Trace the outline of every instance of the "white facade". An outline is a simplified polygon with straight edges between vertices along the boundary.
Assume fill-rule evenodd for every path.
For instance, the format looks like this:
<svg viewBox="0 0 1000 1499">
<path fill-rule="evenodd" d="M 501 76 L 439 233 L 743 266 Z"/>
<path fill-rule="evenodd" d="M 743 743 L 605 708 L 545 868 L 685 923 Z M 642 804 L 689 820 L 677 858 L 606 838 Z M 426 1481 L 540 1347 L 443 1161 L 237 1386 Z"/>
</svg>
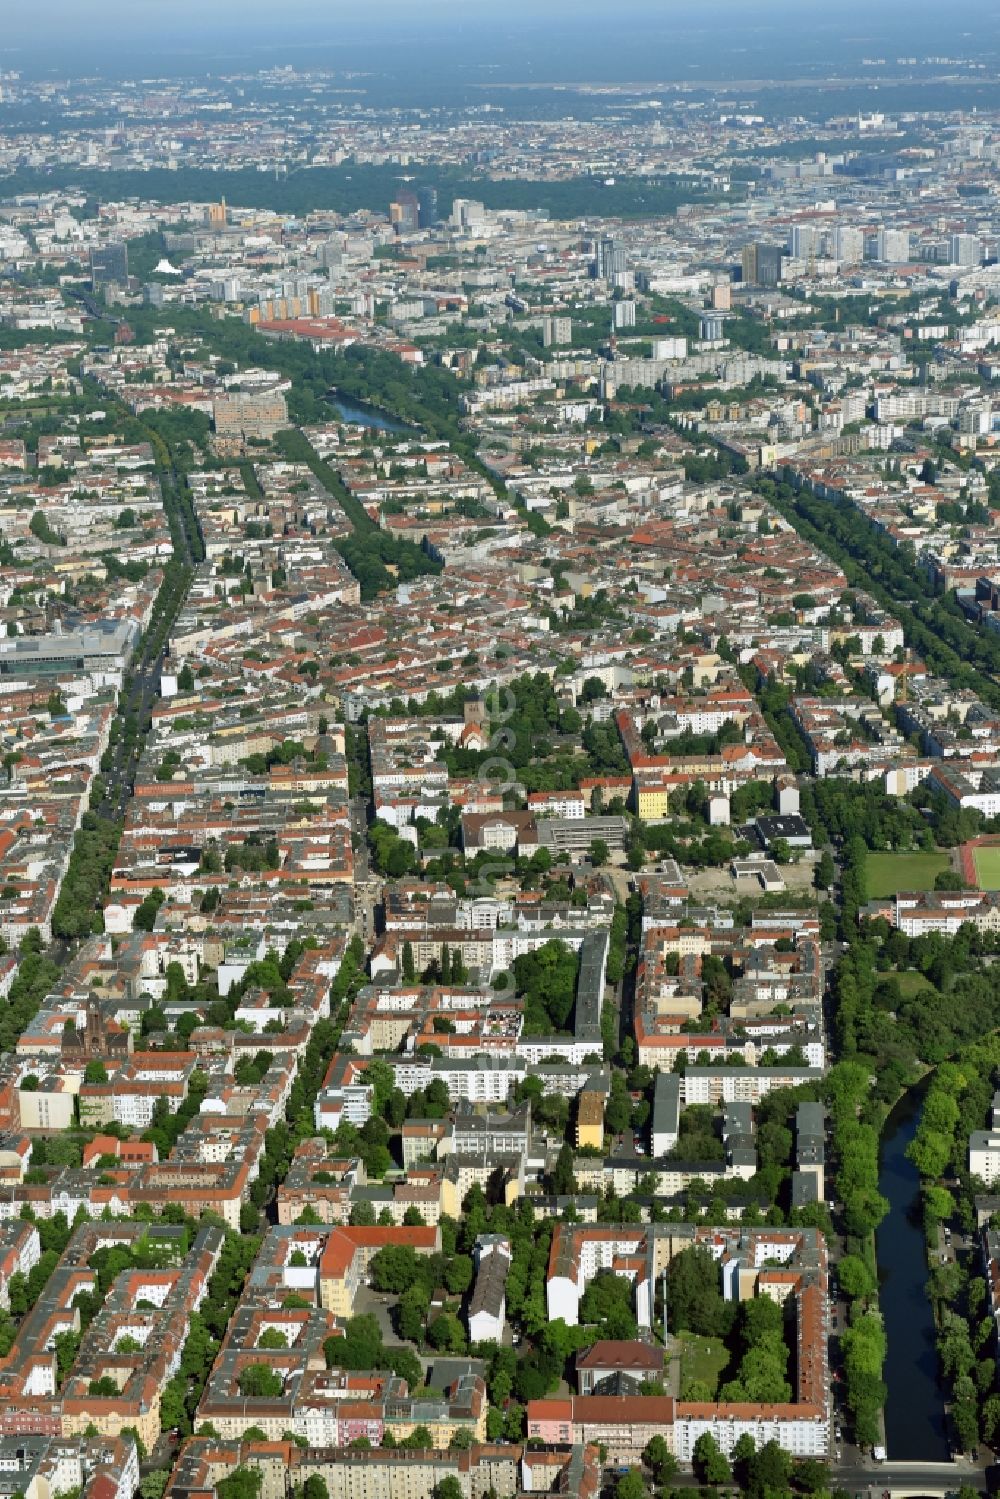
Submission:
<svg viewBox="0 0 1000 1499">
<path fill-rule="evenodd" d="M 877 239 L 877 259 L 882 262 L 891 263 L 903 263 L 909 260 L 910 254 L 910 234 L 909 230 L 887 229 L 879 229 Z"/>
<path fill-rule="evenodd" d="M 720 1416 L 678 1416 L 674 1425 L 674 1448 L 677 1458 L 683 1463 L 691 1463 L 695 1443 L 704 1432 L 712 1435 L 723 1453 L 729 1456 L 741 1436 L 748 1435 L 754 1439 L 758 1450 L 769 1441 L 774 1440 L 793 1457 L 828 1457 L 830 1435 L 828 1419 L 818 1416 L 796 1416 L 791 1413 L 787 1416 L 734 1417 Z"/>
<path fill-rule="evenodd" d="M 435 1059 L 433 1070 L 428 1063 L 417 1059 L 396 1061 L 392 1059 L 396 1084 L 407 1097 L 437 1078 L 444 1082 L 451 1102 L 505 1103 L 513 1086 L 527 1077 L 527 1064 L 500 1065 L 490 1065 L 488 1059 L 481 1057 L 477 1066 L 470 1066 L 466 1061 L 450 1067 L 446 1058 Z"/>
<path fill-rule="evenodd" d="M 864 257 L 864 247 L 865 239 L 864 232 L 861 228 L 850 226 L 839 226 L 834 233 L 834 254 L 836 259 L 853 264 L 860 263 Z"/>
<path fill-rule="evenodd" d="M 969 1146 L 969 1173 L 979 1178 L 985 1185 L 990 1186 L 1000 1179 L 1000 1134 L 976 1130 L 970 1137 Z"/>
<path fill-rule="evenodd" d="M 564 818 L 582 819 L 585 815 L 584 799 L 582 793 L 570 792 L 531 794 L 528 799 L 529 808 L 533 813 Z"/>
<path fill-rule="evenodd" d="M 468 1321 L 470 1342 L 502 1342 L 506 1321 L 505 1296 L 499 1286 L 505 1279 L 512 1259 L 510 1242 L 500 1236 L 484 1235 L 476 1242 L 477 1282 L 473 1292 Z M 493 1295 L 487 1294 L 484 1304 L 482 1285 L 488 1281 L 495 1282 Z"/>
<path fill-rule="evenodd" d="M 549 1321 L 562 1317 L 568 1326 L 578 1326 L 580 1300 L 589 1282 L 602 1270 L 610 1271 L 621 1256 L 645 1255 L 645 1230 L 628 1230 L 623 1226 L 619 1235 L 600 1228 L 591 1233 L 580 1229 L 573 1233 L 572 1264 L 576 1271 L 575 1279 L 571 1270 L 550 1276 L 546 1283 L 546 1298 Z M 635 1277 L 636 1312 L 640 1328 L 651 1326 L 653 1286 L 647 1273 Z"/>
<path fill-rule="evenodd" d="M 346 1121 L 358 1128 L 362 1127 L 371 1116 L 371 1105 L 375 1089 L 363 1084 L 349 1084 L 341 1088 L 331 1088 L 323 1090 L 318 1097 L 314 1106 L 315 1128 L 336 1130 L 340 1123 Z"/>
<path fill-rule="evenodd" d="M 982 259 L 982 245 L 978 236 L 974 234 L 959 233 L 950 236 L 949 245 L 949 261 L 952 265 L 964 267 L 971 267 L 979 265 Z"/>
</svg>

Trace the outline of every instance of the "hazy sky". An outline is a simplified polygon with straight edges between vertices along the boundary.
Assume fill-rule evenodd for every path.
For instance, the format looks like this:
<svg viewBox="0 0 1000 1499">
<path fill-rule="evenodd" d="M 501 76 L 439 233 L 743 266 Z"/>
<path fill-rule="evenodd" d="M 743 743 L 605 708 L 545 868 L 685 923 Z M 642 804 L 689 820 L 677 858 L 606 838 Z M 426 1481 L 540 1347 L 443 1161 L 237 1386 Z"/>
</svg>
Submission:
<svg viewBox="0 0 1000 1499">
<path fill-rule="evenodd" d="M 935 0 L 709 0 L 382 0 L 172 0 L 6 0 L 0 37 L 0 64 L 35 71 L 141 68 L 156 73 L 158 62 L 187 57 L 198 71 L 244 67 L 248 60 L 291 62 L 313 59 L 321 66 L 396 67 L 401 63 L 433 72 L 448 67 L 513 70 L 530 77 L 634 77 L 647 79 L 728 74 L 759 78 L 771 67 L 787 76 L 799 63 L 840 67 L 868 51 L 972 53 L 997 47 L 1000 24 L 999 0 L 965 0 L 957 7 Z"/>
<path fill-rule="evenodd" d="M 603 17 L 604 36 L 613 36 L 624 15 L 674 16 L 687 20 L 724 11 L 760 25 L 797 17 L 806 28 L 834 9 L 823 0 L 690 0 L 627 0 L 609 7 L 605 0 L 379 0 L 368 6 L 342 0 L 216 0 L 94 0 L 85 5 L 78 0 L 37 0 L 31 5 L 13 4 L 4 17 L 4 30 L 26 35 L 48 24 L 70 25 L 77 34 L 90 34 L 121 25 L 140 26 L 158 21 L 164 28 L 190 24 L 231 24 L 264 19 L 277 29 L 293 19 L 308 18 L 325 29 L 362 27 L 377 30 L 383 23 L 448 18 L 454 22 L 502 21 L 513 18 L 570 18 L 585 13 Z M 958 11 L 941 6 L 940 0 L 839 0 L 836 10 L 841 17 L 866 16 L 876 25 L 885 17 L 901 19 L 937 16 L 942 32 L 961 30 L 961 19 L 995 12 L 991 1 L 964 3 Z"/>
</svg>

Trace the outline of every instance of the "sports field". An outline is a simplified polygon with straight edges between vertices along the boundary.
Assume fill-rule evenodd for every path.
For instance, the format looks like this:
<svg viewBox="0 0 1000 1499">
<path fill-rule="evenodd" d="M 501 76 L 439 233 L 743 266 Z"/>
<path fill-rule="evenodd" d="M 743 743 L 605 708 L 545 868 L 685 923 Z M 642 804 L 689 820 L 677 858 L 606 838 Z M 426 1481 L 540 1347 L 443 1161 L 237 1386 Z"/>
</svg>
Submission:
<svg viewBox="0 0 1000 1499">
<path fill-rule="evenodd" d="M 983 844 L 973 849 L 973 858 L 977 885 L 984 890 L 1000 890 L 1000 844 Z"/>
<path fill-rule="evenodd" d="M 867 894 L 869 899 L 887 898 L 900 891 L 933 890 L 936 875 L 950 867 L 949 857 L 946 853 L 930 852 L 896 853 L 890 852 L 873 852 L 868 854 L 865 864 Z"/>
</svg>

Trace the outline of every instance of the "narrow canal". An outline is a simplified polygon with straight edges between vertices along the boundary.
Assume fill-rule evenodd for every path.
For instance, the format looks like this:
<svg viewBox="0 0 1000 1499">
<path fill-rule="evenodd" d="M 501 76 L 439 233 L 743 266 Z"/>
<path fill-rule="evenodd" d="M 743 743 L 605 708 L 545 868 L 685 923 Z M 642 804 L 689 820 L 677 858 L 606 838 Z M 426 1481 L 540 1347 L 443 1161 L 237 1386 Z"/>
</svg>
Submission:
<svg viewBox="0 0 1000 1499">
<path fill-rule="evenodd" d="M 334 391 L 328 394 L 328 398 L 335 410 L 339 419 L 345 423 L 362 426 L 389 433 L 404 434 L 413 430 L 395 421 L 373 406 L 352 401 L 340 396 Z"/>
<path fill-rule="evenodd" d="M 876 1234 L 881 1306 L 887 1341 L 884 1377 L 888 1392 L 885 1413 L 887 1454 L 890 1460 L 948 1461 L 949 1455 L 942 1387 L 939 1383 L 933 1316 L 926 1292 L 927 1266 L 918 1173 L 905 1154 L 918 1126 L 924 1095 L 923 1087 L 907 1093 L 889 1115 L 881 1140 L 879 1188 L 891 1207 Z"/>
</svg>

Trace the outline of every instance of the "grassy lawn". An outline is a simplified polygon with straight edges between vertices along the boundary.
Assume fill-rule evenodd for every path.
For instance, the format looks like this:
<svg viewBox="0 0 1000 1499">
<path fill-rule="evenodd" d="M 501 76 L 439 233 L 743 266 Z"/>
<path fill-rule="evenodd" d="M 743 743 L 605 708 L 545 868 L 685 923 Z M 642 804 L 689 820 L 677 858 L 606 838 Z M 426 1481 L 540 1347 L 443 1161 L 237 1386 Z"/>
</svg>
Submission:
<svg viewBox="0 0 1000 1499">
<path fill-rule="evenodd" d="M 992 891 L 1000 889 L 1000 845 L 996 846 L 984 846 L 975 850 L 973 855 L 978 885 L 981 889 Z"/>
<path fill-rule="evenodd" d="M 729 1354 L 723 1342 L 717 1338 L 707 1338 L 686 1331 L 677 1334 L 677 1343 L 681 1353 L 680 1385 L 682 1394 L 689 1382 L 697 1380 L 705 1385 L 713 1397 L 729 1362 Z"/>
<path fill-rule="evenodd" d="M 873 852 L 868 854 L 865 867 L 868 899 L 886 898 L 900 891 L 928 890 L 933 888 L 936 875 L 951 867 L 949 857 L 946 853 L 928 852 L 900 853 L 885 852 Z"/>
<path fill-rule="evenodd" d="M 915 971 L 909 971 L 892 974 L 891 978 L 897 983 L 903 998 L 910 998 L 924 991 L 936 992 L 933 985 L 925 976 Z"/>
</svg>

